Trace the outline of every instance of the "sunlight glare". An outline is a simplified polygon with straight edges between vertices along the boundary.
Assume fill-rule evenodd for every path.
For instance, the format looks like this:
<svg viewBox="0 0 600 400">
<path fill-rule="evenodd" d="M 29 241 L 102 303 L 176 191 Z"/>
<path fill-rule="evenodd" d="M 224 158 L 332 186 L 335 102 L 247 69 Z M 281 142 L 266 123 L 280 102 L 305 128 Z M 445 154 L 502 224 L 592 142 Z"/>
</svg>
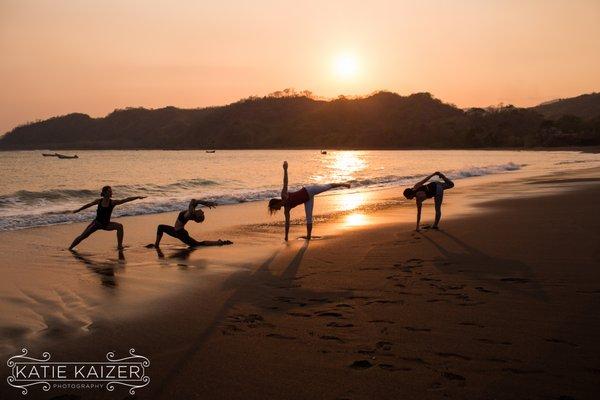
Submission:
<svg viewBox="0 0 600 400">
<path fill-rule="evenodd" d="M 352 54 L 341 54 L 336 57 L 334 61 L 333 68 L 335 73 L 338 78 L 344 79 L 348 79 L 353 78 L 357 75 L 358 69 L 358 62 L 356 56 Z"/>
</svg>

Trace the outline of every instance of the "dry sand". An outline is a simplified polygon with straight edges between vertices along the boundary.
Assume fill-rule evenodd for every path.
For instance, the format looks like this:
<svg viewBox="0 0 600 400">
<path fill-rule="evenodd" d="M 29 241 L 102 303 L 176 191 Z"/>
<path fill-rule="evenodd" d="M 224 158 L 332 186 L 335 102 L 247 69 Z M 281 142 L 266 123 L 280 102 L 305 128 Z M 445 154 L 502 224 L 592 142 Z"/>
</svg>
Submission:
<svg viewBox="0 0 600 400">
<path fill-rule="evenodd" d="M 414 209 L 397 204 L 398 191 L 379 195 L 386 207 L 373 206 L 320 223 L 314 230 L 324 238 L 308 243 L 297 239 L 285 244 L 281 241 L 281 226 L 258 224 L 233 232 L 217 224 L 207 239 L 221 237 L 236 241 L 235 246 L 189 252 L 169 241 L 163 259 L 141 245 L 152 237 L 146 226 L 170 221 L 172 215 L 126 218 L 126 233 L 130 247 L 122 260 L 109 248 L 115 238 L 105 233 L 91 240 L 77 257 L 61 249 L 82 225 L 60 226 L 0 234 L 1 247 L 7 256 L 2 271 L 0 325 L 4 358 L 20 347 L 28 347 L 32 355 L 47 351 L 59 360 L 98 360 L 111 350 L 124 355 L 131 347 L 150 358 L 150 385 L 137 391 L 135 397 L 153 399 L 367 399 L 430 398 L 509 399 L 593 399 L 600 393 L 600 271 L 599 169 L 590 169 L 544 177 L 477 179 L 446 194 L 442 230 L 413 232 Z M 30 390 L 29 398 L 127 398 L 126 390 L 118 388 L 113 393 L 102 390 Z M 220 212 L 255 218 L 259 205 L 245 205 Z M 18 390 L 0 384 L 0 398 L 23 398 Z M 432 217 L 430 207 L 424 213 L 425 222 Z M 301 234 L 301 226 L 294 228 L 294 237 Z"/>
</svg>

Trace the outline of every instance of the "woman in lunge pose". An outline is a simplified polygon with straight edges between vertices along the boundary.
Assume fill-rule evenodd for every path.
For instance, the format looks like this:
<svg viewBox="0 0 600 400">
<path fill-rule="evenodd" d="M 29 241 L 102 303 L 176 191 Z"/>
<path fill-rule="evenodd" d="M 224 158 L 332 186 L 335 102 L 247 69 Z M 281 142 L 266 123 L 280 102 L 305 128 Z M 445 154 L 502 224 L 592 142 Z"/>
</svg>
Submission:
<svg viewBox="0 0 600 400">
<path fill-rule="evenodd" d="M 268 207 L 271 215 L 283 207 L 285 218 L 285 239 L 287 242 L 290 225 L 290 213 L 291 209 L 301 204 L 304 204 L 306 217 L 307 231 L 306 239 L 310 240 L 312 231 L 313 220 L 312 216 L 314 204 L 314 196 L 318 194 L 334 188 L 341 187 L 350 188 L 350 183 L 335 183 L 306 186 L 297 191 L 293 192 L 288 192 L 288 163 L 284 160 L 283 167 L 284 172 L 283 187 L 281 194 L 281 198 L 274 198 L 269 201 Z"/>
<path fill-rule="evenodd" d="M 184 243 L 191 247 L 204 246 L 219 246 L 232 244 L 232 242 L 228 240 L 206 241 L 198 241 L 191 237 L 185 227 L 186 224 L 191 220 L 197 223 L 201 223 L 205 220 L 204 211 L 195 208 L 199 205 L 203 205 L 209 208 L 212 208 L 218 206 L 214 202 L 192 199 L 189 204 L 188 209 L 179 213 L 174 226 L 164 225 L 159 225 L 157 229 L 156 239 L 155 243 L 146 246 L 150 248 L 159 248 L 163 233 L 178 239 Z"/>
<path fill-rule="evenodd" d="M 411 188 L 404 189 L 404 196 L 408 199 L 416 199 L 417 215 L 416 231 L 420 231 L 420 224 L 422 204 L 425 199 L 434 198 L 435 206 L 435 221 L 431 228 L 434 229 L 438 229 L 439 222 L 441 218 L 441 206 L 443 201 L 444 191 L 454 187 L 454 183 L 443 174 L 440 172 L 435 172 L 417 183 Z M 434 181 L 427 183 L 433 176 L 437 176 L 443 180 L 443 182 L 438 182 Z"/>
<path fill-rule="evenodd" d="M 85 229 L 82 234 L 77 237 L 72 243 L 68 249 L 71 250 L 97 230 L 117 231 L 117 235 L 118 249 L 123 249 L 123 245 L 122 245 L 124 233 L 122 224 L 110 221 L 112 212 L 115 206 L 123 204 L 131 201 L 146 198 L 142 196 L 136 196 L 118 200 L 112 200 L 112 188 L 109 186 L 104 186 L 101 191 L 101 198 L 93 201 L 72 212 L 77 213 L 94 205 L 98 205 L 96 217 Z"/>
</svg>

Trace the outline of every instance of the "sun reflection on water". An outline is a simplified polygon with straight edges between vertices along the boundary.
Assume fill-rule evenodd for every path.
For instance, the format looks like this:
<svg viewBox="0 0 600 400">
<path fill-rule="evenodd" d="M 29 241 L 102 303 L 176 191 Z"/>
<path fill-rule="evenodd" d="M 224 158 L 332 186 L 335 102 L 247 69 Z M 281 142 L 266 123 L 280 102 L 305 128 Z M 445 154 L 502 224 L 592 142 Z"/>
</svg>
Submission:
<svg viewBox="0 0 600 400">
<path fill-rule="evenodd" d="M 344 225 L 347 227 L 353 227 L 367 225 L 368 223 L 368 219 L 366 215 L 361 213 L 354 213 L 346 216 L 344 220 Z"/>
<path fill-rule="evenodd" d="M 348 193 L 340 194 L 339 199 L 339 211 L 348 211 L 353 210 L 365 203 L 366 197 L 363 192 L 357 192 L 355 193 Z"/>
<path fill-rule="evenodd" d="M 328 163 L 327 167 L 329 170 L 328 178 L 334 181 L 346 181 L 355 179 L 355 174 L 367 168 L 367 164 L 363 152 L 355 151 L 348 151 L 346 152 L 337 152 L 333 154 L 333 159 L 327 160 Z"/>
</svg>

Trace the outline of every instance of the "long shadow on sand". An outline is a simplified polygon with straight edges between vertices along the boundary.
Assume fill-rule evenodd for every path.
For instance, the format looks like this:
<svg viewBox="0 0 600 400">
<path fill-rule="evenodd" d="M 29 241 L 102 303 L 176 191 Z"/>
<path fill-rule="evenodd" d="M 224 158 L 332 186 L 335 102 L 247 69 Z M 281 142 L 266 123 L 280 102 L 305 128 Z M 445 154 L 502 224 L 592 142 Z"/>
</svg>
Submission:
<svg viewBox="0 0 600 400">
<path fill-rule="evenodd" d="M 276 251 L 254 272 L 245 271 L 234 274 L 223 283 L 222 290 L 228 290 L 235 289 L 234 293 L 227 299 L 205 329 L 200 332 L 183 354 L 175 363 L 163 381 L 159 383 L 153 397 L 160 398 L 171 383 L 173 379 L 177 377 L 185 366 L 191 361 L 234 306 L 238 304 L 251 304 L 272 313 L 283 313 L 290 309 L 301 306 L 305 303 L 291 301 L 283 302 L 275 309 L 268 307 L 267 303 L 272 303 L 272 299 L 282 292 L 287 295 L 286 299 L 302 299 L 318 297 L 341 297 L 351 292 L 319 292 L 301 288 L 295 281 L 296 276 L 303 258 L 309 246 L 308 240 L 297 252 L 285 269 L 278 277 L 269 268 L 281 250 Z"/>
<path fill-rule="evenodd" d="M 535 281 L 530 266 L 518 260 L 497 257 L 493 257 L 447 232 L 441 230 L 421 235 L 429 242 L 444 256 L 433 260 L 435 266 L 444 273 L 452 274 L 458 273 L 470 276 L 470 278 L 483 281 L 498 288 L 517 292 L 542 299 L 546 299 L 546 295 L 542 287 Z M 461 250 L 456 252 L 450 251 L 448 244 Z M 434 240 L 441 235 L 451 240 Z"/>
<path fill-rule="evenodd" d="M 76 260 L 82 263 L 91 271 L 98 275 L 99 275 L 100 281 L 102 285 L 110 288 L 114 288 L 118 285 L 115 272 L 124 266 L 126 261 L 123 251 L 118 251 L 118 260 L 114 261 L 101 261 L 103 262 L 96 261 L 72 249 L 71 253 Z"/>
</svg>

